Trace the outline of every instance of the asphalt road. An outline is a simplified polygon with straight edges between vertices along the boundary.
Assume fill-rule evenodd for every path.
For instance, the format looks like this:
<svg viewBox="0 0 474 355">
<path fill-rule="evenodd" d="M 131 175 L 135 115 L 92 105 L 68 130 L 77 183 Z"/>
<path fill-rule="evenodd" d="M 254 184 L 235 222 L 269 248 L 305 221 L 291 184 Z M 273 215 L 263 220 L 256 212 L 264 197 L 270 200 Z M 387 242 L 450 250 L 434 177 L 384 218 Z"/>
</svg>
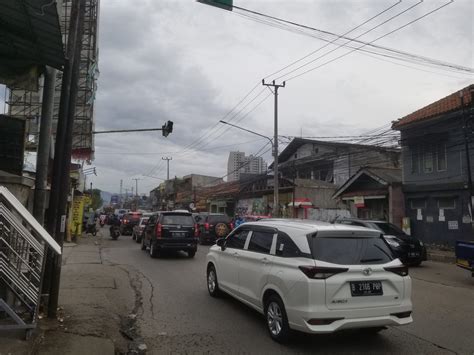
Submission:
<svg viewBox="0 0 474 355">
<path fill-rule="evenodd" d="M 138 321 L 139 330 L 148 348 L 148 353 L 252 353 L 256 354 L 271 353 L 381 353 L 408 354 L 474 354 L 474 279 L 466 272 L 451 265 L 431 262 L 427 262 L 421 267 L 412 269 L 414 313 L 414 323 L 408 326 L 390 328 L 376 335 L 364 335 L 355 331 L 338 333 L 331 335 L 315 335 L 297 334 L 289 344 L 281 345 L 272 341 L 268 335 L 261 315 L 229 297 L 211 298 L 207 293 L 205 275 L 205 256 L 209 247 L 200 247 L 194 259 L 188 259 L 184 252 L 157 259 L 153 259 L 128 237 L 121 236 L 117 242 L 105 238 L 102 250 L 103 259 L 112 264 L 123 265 L 139 273 L 142 278 L 140 294 L 142 305 Z"/>
</svg>

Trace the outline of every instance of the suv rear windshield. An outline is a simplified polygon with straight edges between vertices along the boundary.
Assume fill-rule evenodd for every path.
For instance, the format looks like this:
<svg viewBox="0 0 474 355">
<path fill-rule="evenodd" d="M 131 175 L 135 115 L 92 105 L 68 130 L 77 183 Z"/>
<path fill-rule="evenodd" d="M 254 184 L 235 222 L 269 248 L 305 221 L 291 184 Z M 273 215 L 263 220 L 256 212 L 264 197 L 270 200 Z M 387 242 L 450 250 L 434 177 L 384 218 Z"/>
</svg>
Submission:
<svg viewBox="0 0 474 355">
<path fill-rule="evenodd" d="M 349 265 L 372 264 L 383 264 L 389 262 L 393 259 L 392 252 L 381 237 L 316 237 L 308 236 L 308 239 L 312 253 L 313 259 L 338 264 Z"/>
<path fill-rule="evenodd" d="M 162 217 L 161 223 L 167 225 L 188 225 L 193 226 L 194 224 L 194 220 L 191 215 L 181 214 L 163 214 Z"/>
<path fill-rule="evenodd" d="M 221 223 L 229 223 L 231 220 L 231 218 L 226 215 L 209 215 L 207 219 L 207 222 L 212 224 Z"/>
</svg>

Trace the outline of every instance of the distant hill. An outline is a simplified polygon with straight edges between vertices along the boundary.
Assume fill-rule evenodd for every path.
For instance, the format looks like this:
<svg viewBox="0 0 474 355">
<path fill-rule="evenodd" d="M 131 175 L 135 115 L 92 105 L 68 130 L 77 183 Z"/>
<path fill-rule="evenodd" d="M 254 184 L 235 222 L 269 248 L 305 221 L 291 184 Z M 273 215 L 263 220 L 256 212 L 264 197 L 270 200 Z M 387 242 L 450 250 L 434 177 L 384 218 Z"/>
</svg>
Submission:
<svg viewBox="0 0 474 355">
<path fill-rule="evenodd" d="M 106 205 L 110 204 L 111 196 L 116 194 L 105 191 L 101 191 L 101 197 L 103 201 L 103 204 Z"/>
</svg>

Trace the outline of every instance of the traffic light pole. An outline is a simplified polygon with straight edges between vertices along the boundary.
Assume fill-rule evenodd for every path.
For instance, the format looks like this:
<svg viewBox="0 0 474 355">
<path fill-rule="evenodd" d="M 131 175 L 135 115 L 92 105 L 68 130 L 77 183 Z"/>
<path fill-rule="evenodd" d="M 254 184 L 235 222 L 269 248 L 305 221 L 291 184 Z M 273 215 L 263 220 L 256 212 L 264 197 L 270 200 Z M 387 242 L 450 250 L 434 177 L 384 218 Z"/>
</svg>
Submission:
<svg viewBox="0 0 474 355">
<path fill-rule="evenodd" d="M 98 131 L 94 131 L 91 133 L 96 134 L 115 133 L 137 132 L 156 131 L 161 131 L 164 129 L 162 128 L 149 128 L 147 129 L 132 129 L 114 130 Z"/>
<path fill-rule="evenodd" d="M 285 87 L 285 81 L 281 84 L 276 84 L 274 80 L 270 83 L 265 83 L 265 79 L 262 79 L 262 85 L 269 87 L 273 87 L 274 101 L 274 133 L 273 148 L 274 162 L 273 166 L 274 176 L 274 194 L 273 213 L 273 217 L 279 217 L 279 189 L 278 154 L 278 89 L 281 87 Z"/>
</svg>

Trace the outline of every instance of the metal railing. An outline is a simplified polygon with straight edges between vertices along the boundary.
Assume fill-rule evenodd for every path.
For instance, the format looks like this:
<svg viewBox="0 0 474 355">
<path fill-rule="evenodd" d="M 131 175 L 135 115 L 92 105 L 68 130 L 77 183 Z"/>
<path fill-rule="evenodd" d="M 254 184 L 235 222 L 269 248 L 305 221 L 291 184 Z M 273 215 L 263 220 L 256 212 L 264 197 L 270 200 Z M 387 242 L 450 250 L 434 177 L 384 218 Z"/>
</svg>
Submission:
<svg viewBox="0 0 474 355">
<path fill-rule="evenodd" d="M 57 254 L 61 254 L 61 248 L 28 211 L 5 186 L 0 186 L 0 330 L 22 329 L 26 330 L 28 335 L 30 330 L 36 326 L 38 312 L 41 296 L 41 290 L 46 258 L 46 252 L 48 247 Z"/>
</svg>

